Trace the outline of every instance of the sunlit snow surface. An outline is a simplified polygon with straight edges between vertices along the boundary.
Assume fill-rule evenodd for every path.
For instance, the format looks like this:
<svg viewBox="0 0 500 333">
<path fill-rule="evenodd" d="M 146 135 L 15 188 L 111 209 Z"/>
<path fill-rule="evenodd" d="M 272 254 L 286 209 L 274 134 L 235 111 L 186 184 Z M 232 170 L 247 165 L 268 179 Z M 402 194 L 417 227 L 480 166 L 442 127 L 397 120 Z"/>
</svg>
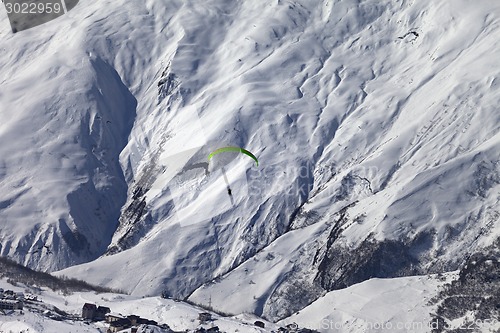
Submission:
<svg viewBox="0 0 500 333">
<path fill-rule="evenodd" d="M 136 297 L 120 294 L 107 293 L 103 294 L 97 294 L 93 292 L 76 292 L 69 295 L 64 295 L 60 292 L 54 292 L 49 289 L 41 288 L 36 295 L 39 301 L 36 308 L 42 310 L 41 312 L 30 310 L 28 305 L 20 315 L 19 311 L 5 315 L 0 312 L 0 332 L 22 332 L 26 330 L 37 333 L 74 332 L 89 332 L 96 333 L 106 331 L 109 325 L 103 322 L 86 323 L 82 320 L 67 318 L 60 321 L 50 319 L 47 314 L 42 313 L 44 309 L 54 312 L 52 307 L 56 307 L 72 316 L 80 316 L 84 304 L 89 303 L 107 307 L 114 313 L 125 316 L 132 315 L 137 315 L 143 318 L 156 321 L 159 325 L 166 324 L 173 330 L 179 332 L 187 330 L 192 331 L 200 327 L 209 328 L 215 326 L 226 332 L 240 332 L 249 333 L 268 332 L 272 330 L 276 330 L 279 326 L 248 314 L 229 317 L 222 316 L 212 313 L 212 321 L 200 325 L 198 314 L 207 310 L 185 303 L 158 297 Z M 17 292 L 25 292 L 29 290 L 20 286 L 14 287 L 4 280 L 0 280 L 0 287 L 6 290 L 13 290 Z M 265 322 L 266 330 L 253 326 L 256 319 Z M 155 331 L 148 333 L 166 332 L 157 327 Z"/>
<path fill-rule="evenodd" d="M 0 25 L 0 253 L 42 270 L 56 270 L 72 266 L 61 273 L 123 289 L 137 295 L 167 293 L 177 297 L 192 294 L 193 301 L 206 302 L 220 290 L 232 291 L 212 300 L 215 306 L 235 303 L 244 311 L 276 315 L 281 287 L 291 275 L 311 284 L 317 272 L 313 260 L 327 242 L 337 212 L 348 206 L 347 219 L 336 242 L 352 250 L 370 235 L 374 239 L 412 239 L 425 232 L 434 235 L 420 252 L 421 270 L 456 269 L 461 259 L 489 244 L 499 235 L 500 67 L 500 4 L 497 0 L 409 1 L 190 1 L 116 0 L 112 1 L 82 1 L 69 13 L 45 25 L 13 35 L 6 19 Z M 259 168 L 243 157 L 234 158 L 224 168 L 208 171 L 191 166 L 206 163 L 209 152 L 226 145 L 242 146 L 259 156 Z M 144 213 L 138 220 L 117 219 L 132 202 L 136 188 L 143 187 Z M 173 80 L 169 89 L 159 89 L 158 84 L 166 76 Z M 106 249 L 115 247 L 123 251 L 103 257 Z M 220 275 L 217 283 L 196 288 Z M 224 172 L 233 194 L 229 198 Z M 126 247 L 119 240 L 127 237 Z"/>
</svg>

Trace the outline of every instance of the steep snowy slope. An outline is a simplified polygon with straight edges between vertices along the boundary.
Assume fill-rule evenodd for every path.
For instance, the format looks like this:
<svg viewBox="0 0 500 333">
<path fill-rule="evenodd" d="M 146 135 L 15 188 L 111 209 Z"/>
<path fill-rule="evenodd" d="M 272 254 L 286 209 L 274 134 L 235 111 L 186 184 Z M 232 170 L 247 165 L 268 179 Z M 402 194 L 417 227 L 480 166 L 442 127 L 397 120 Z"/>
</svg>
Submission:
<svg viewBox="0 0 500 333">
<path fill-rule="evenodd" d="M 68 14 L 38 30 L 7 36 L 8 26 L 2 25 L 0 98 L 3 121 L 0 136 L 12 145 L 2 145 L 0 217 L 6 224 L 0 229 L 2 253 L 36 267 L 52 270 L 96 259 L 60 272 L 142 295 L 162 292 L 221 307 L 232 297 L 242 309 L 279 320 L 308 305 L 322 294 L 376 277 L 395 277 L 456 270 L 470 256 L 499 237 L 500 150 L 499 111 L 500 4 L 495 0 L 467 1 L 309 1 L 123 1 L 110 2 L 83 2 Z M 244 147 L 260 158 L 258 168 L 249 157 L 229 155 L 208 163 L 207 156 L 214 149 L 230 145 Z"/>
<path fill-rule="evenodd" d="M 147 15 L 150 10 L 162 15 L 146 4 L 124 2 L 122 7 L 118 2 L 102 2 L 95 3 L 84 2 L 68 14 L 42 26 L 12 35 L 7 19 L 1 22 L 0 61 L 0 133 L 2 144 L 0 148 L 0 221 L 0 252 L 32 267 L 48 270 L 59 269 L 77 263 L 89 261 L 101 255 L 106 249 L 117 226 L 121 207 L 125 203 L 127 187 L 119 161 L 119 155 L 126 143 L 135 118 L 137 103 L 135 95 L 140 95 L 143 79 L 150 86 L 149 70 L 154 72 L 155 43 L 151 36 L 158 34 L 153 17 Z M 0 14 L 3 18 L 6 14 L 2 5 Z"/>
<path fill-rule="evenodd" d="M 335 49 L 344 67 L 353 71 L 334 91 L 336 106 L 341 100 L 342 84 L 357 80 L 367 68 L 372 71 L 370 78 L 346 91 L 358 91 L 364 99 L 358 107 L 351 98 L 352 112 L 342 115 L 335 137 L 325 148 L 316 165 L 317 169 L 329 162 L 333 165 L 334 173 L 330 178 L 317 176 L 308 198 L 294 217 L 291 227 L 301 234 L 292 240 L 285 236 L 279 238 L 256 258 L 262 263 L 246 262 L 238 269 L 195 292 L 192 299 L 204 302 L 220 290 L 250 290 L 253 296 L 238 306 L 275 318 L 281 318 L 306 305 L 325 290 L 339 289 L 375 277 L 388 277 L 454 270 L 472 253 L 491 243 L 498 235 L 499 207 L 499 157 L 498 68 L 492 62 L 491 54 L 500 55 L 498 40 L 498 6 L 490 2 L 481 2 L 484 6 L 467 7 L 467 2 L 454 1 L 452 6 L 438 6 L 422 3 L 404 6 L 389 17 L 382 12 L 362 33 L 352 34 Z M 278 268 L 284 257 L 292 260 L 283 268 Z M 339 23 L 335 21 L 327 31 L 339 30 Z M 215 303 L 222 307 L 228 303 L 223 297 Z M 387 4 L 386 8 L 390 14 L 397 11 Z M 271 271 L 281 278 L 269 279 Z M 315 222 L 314 229 L 303 227 Z M 252 281 L 265 288 L 254 288 Z M 401 29 L 410 31 L 407 35 Z"/>
<path fill-rule="evenodd" d="M 467 255 L 499 236 L 494 224 L 498 221 L 499 151 L 498 77 L 494 60 L 499 53 L 498 4 L 485 0 L 478 6 L 459 1 L 448 4 L 394 2 L 280 2 L 258 5 L 254 2 L 230 3 L 215 1 L 202 5 L 184 4 L 171 22 L 172 30 L 182 27 L 183 35 L 175 49 L 165 55 L 162 79 L 146 101 L 159 104 L 152 111 L 139 113 L 130 141 L 121 157 L 130 183 L 129 198 L 109 252 L 118 254 L 69 270 L 64 274 L 87 274 L 92 282 L 103 282 L 138 293 L 165 290 L 175 296 L 184 296 L 201 283 L 231 270 L 274 241 L 296 249 L 301 264 L 288 264 L 289 254 L 275 261 L 284 268 L 272 278 L 261 277 L 270 286 L 257 296 L 261 303 L 273 302 L 298 284 L 311 291 L 310 300 L 323 290 L 338 289 L 374 276 L 385 277 L 455 270 Z M 258 155 L 261 164 L 257 169 L 246 158 L 236 158 L 224 166 L 234 196 L 229 198 L 221 169 L 206 172 L 199 166 L 213 148 L 227 145 L 241 145 Z M 145 272 L 117 278 L 102 272 L 111 265 L 120 272 Z M 292 229 L 298 229 L 293 241 L 282 235 Z M 234 285 L 230 277 L 219 282 L 229 288 Z M 195 300 L 207 300 L 210 287 Z M 305 226 L 314 224 L 313 234 Z"/>
</svg>

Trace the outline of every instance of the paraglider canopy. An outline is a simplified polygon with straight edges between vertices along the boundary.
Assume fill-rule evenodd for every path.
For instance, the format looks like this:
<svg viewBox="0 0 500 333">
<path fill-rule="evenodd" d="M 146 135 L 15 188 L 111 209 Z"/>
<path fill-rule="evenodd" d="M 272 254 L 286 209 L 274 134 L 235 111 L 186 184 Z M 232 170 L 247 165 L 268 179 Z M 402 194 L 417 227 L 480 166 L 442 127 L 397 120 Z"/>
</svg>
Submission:
<svg viewBox="0 0 500 333">
<path fill-rule="evenodd" d="M 210 161 L 212 157 L 220 153 L 227 152 L 237 152 L 242 153 L 248 156 L 254 160 L 256 164 L 257 167 L 259 163 L 257 158 L 249 151 L 243 148 L 234 146 L 228 146 L 230 147 L 226 147 L 220 148 L 216 150 L 209 154 L 208 159 Z"/>
</svg>

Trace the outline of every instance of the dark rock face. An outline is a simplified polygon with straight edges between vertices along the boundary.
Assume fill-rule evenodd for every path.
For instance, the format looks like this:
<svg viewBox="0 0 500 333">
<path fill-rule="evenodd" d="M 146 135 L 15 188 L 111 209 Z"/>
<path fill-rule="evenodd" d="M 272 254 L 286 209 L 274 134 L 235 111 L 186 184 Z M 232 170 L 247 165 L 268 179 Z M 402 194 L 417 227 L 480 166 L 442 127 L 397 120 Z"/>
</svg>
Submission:
<svg viewBox="0 0 500 333">
<path fill-rule="evenodd" d="M 355 249 L 351 250 L 338 246 L 334 246 L 330 247 L 319 265 L 315 281 L 321 285 L 324 289 L 330 291 L 344 288 L 371 278 L 384 278 L 414 275 L 420 273 L 418 267 L 419 263 L 419 259 L 412 255 L 412 249 L 418 245 L 430 235 L 422 235 L 411 242 L 407 243 L 403 241 L 395 240 L 388 240 L 379 242 L 370 237 L 365 240 L 360 246 Z"/>
<path fill-rule="evenodd" d="M 340 289 L 359 283 L 371 278 L 388 278 L 431 273 L 426 269 L 421 269 L 421 262 L 433 245 L 435 234 L 434 230 L 423 232 L 410 239 L 376 241 L 371 234 L 359 245 L 355 248 L 348 248 L 341 244 L 338 244 L 337 240 L 342 232 L 343 226 L 350 221 L 347 212 L 348 206 L 340 212 L 337 220 L 329 235 L 324 254 L 314 260 L 318 263 L 318 271 L 315 278 L 315 282 L 324 289 L 328 291 Z"/>
<path fill-rule="evenodd" d="M 441 302 L 438 307 L 433 319 L 434 324 L 432 333 L 451 332 L 461 332 L 467 329 L 470 331 L 478 331 L 489 325 L 500 322 L 500 237 L 494 245 L 486 249 L 481 253 L 477 253 L 471 256 L 460 271 L 459 278 L 448 285 L 444 289 L 434 301 Z M 469 319 L 459 327 L 454 327 L 448 323 L 455 319 L 464 317 L 467 313 Z"/>
<path fill-rule="evenodd" d="M 320 287 L 310 282 L 306 279 L 299 277 L 299 274 L 292 272 L 288 278 L 280 285 L 276 289 L 270 297 L 266 308 L 261 310 L 261 315 L 272 320 L 285 318 L 302 309 L 313 302 L 324 294 L 324 290 Z"/>
</svg>

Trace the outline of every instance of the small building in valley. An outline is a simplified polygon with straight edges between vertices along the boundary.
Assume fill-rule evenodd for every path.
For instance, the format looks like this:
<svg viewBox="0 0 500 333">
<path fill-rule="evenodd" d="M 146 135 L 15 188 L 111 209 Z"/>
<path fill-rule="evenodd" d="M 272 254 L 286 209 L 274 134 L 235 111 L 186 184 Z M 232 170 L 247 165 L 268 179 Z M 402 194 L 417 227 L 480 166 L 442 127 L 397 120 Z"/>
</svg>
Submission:
<svg viewBox="0 0 500 333">
<path fill-rule="evenodd" d="M 125 318 L 120 314 L 110 312 L 105 315 L 105 321 L 109 323 L 123 319 Z"/>
<path fill-rule="evenodd" d="M 203 313 L 199 313 L 198 318 L 198 319 L 200 322 L 201 323 L 205 323 L 212 320 L 212 318 L 211 314 L 206 312 L 201 312 Z"/>
<path fill-rule="evenodd" d="M 99 321 L 105 320 L 105 316 L 112 311 L 110 309 L 109 307 L 99 306 L 98 306 L 95 312 L 94 316 L 94 320 Z"/>
<path fill-rule="evenodd" d="M 121 331 L 130 327 L 131 327 L 131 323 L 129 319 L 125 318 L 121 318 L 121 319 L 110 322 L 108 331 L 109 333 L 113 333 Z"/>
<path fill-rule="evenodd" d="M 82 318 L 84 319 L 93 320 L 94 317 L 96 312 L 97 308 L 95 304 L 87 303 L 85 303 L 82 308 Z"/>
<path fill-rule="evenodd" d="M 126 317 L 128 318 L 126 319 L 130 319 L 128 320 L 130 321 L 132 326 L 134 326 L 138 324 L 138 322 L 142 319 L 139 316 L 135 315 L 130 315 Z"/>
<path fill-rule="evenodd" d="M 5 310 L 22 310 L 23 308 L 23 302 L 20 300 L 5 299 L 1 299 L 0 302 L 0 309 Z"/>
</svg>

